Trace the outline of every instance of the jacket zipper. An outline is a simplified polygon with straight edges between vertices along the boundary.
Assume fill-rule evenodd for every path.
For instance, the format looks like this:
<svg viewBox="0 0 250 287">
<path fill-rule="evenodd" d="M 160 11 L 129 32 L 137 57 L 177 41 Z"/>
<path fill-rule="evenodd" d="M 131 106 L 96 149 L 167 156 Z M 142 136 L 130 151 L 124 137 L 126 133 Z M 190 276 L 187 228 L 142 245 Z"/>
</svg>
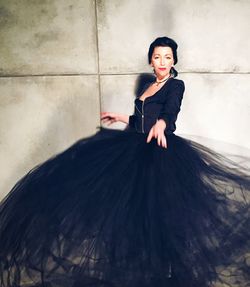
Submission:
<svg viewBox="0 0 250 287">
<path fill-rule="evenodd" d="M 142 113 L 138 108 L 136 104 L 135 105 L 136 109 L 138 110 L 141 115 L 142 121 L 142 133 L 146 133 L 144 131 L 144 111 L 143 107 L 144 109 L 144 104 L 145 100 L 143 101 L 142 102 Z"/>
<path fill-rule="evenodd" d="M 144 106 L 144 103 L 145 99 L 142 103 L 142 133 L 146 133 L 144 131 L 144 108 L 143 110 Z"/>
</svg>

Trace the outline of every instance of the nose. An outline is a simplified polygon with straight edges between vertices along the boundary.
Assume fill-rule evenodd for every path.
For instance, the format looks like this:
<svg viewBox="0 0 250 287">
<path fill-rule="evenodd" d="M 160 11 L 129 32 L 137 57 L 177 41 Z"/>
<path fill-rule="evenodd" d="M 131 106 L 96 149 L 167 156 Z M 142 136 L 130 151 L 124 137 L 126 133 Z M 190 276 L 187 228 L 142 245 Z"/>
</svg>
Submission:
<svg viewBox="0 0 250 287">
<path fill-rule="evenodd" d="M 162 60 L 160 62 L 162 66 L 165 64 L 165 58 L 164 57 L 160 59 Z"/>
</svg>

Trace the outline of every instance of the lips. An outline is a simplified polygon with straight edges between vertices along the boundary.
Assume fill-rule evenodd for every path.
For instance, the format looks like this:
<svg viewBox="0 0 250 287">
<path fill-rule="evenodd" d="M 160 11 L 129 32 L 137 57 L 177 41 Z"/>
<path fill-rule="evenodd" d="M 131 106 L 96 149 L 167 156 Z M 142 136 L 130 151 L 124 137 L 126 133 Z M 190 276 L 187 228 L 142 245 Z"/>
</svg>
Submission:
<svg viewBox="0 0 250 287">
<path fill-rule="evenodd" d="M 159 68 L 159 70 L 164 71 L 167 69 L 165 68 Z"/>
</svg>

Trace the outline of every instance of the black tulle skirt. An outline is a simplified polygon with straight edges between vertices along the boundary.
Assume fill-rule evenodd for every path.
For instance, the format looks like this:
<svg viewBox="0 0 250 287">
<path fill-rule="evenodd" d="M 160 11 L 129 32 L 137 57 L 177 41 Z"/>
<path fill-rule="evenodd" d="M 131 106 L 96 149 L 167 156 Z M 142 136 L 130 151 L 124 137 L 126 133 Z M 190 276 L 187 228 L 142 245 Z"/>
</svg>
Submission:
<svg viewBox="0 0 250 287">
<path fill-rule="evenodd" d="M 82 139 L 61 153 L 56 155 L 33 169 L 18 182 L 2 202 L 0 212 L 0 286 L 10 286 L 125 287 L 167 287 L 250 286 L 250 227 L 249 210 L 250 178 L 248 170 L 201 144 L 173 134 L 167 135 L 168 149 L 158 146 L 156 139 L 152 139 L 150 143 L 146 143 L 147 134 L 143 134 L 130 130 L 121 130 L 102 128 L 95 134 Z"/>
</svg>

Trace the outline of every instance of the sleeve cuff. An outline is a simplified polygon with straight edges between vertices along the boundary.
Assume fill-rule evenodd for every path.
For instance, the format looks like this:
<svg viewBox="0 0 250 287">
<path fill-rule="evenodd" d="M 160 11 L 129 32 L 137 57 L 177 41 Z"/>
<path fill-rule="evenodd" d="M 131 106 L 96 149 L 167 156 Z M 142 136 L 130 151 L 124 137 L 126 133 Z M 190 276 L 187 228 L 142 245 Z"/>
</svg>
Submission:
<svg viewBox="0 0 250 287">
<path fill-rule="evenodd" d="M 169 120 L 167 116 L 161 115 L 158 117 L 158 121 L 159 120 L 161 119 L 165 121 L 166 125 L 166 130 L 169 124 Z"/>
</svg>

